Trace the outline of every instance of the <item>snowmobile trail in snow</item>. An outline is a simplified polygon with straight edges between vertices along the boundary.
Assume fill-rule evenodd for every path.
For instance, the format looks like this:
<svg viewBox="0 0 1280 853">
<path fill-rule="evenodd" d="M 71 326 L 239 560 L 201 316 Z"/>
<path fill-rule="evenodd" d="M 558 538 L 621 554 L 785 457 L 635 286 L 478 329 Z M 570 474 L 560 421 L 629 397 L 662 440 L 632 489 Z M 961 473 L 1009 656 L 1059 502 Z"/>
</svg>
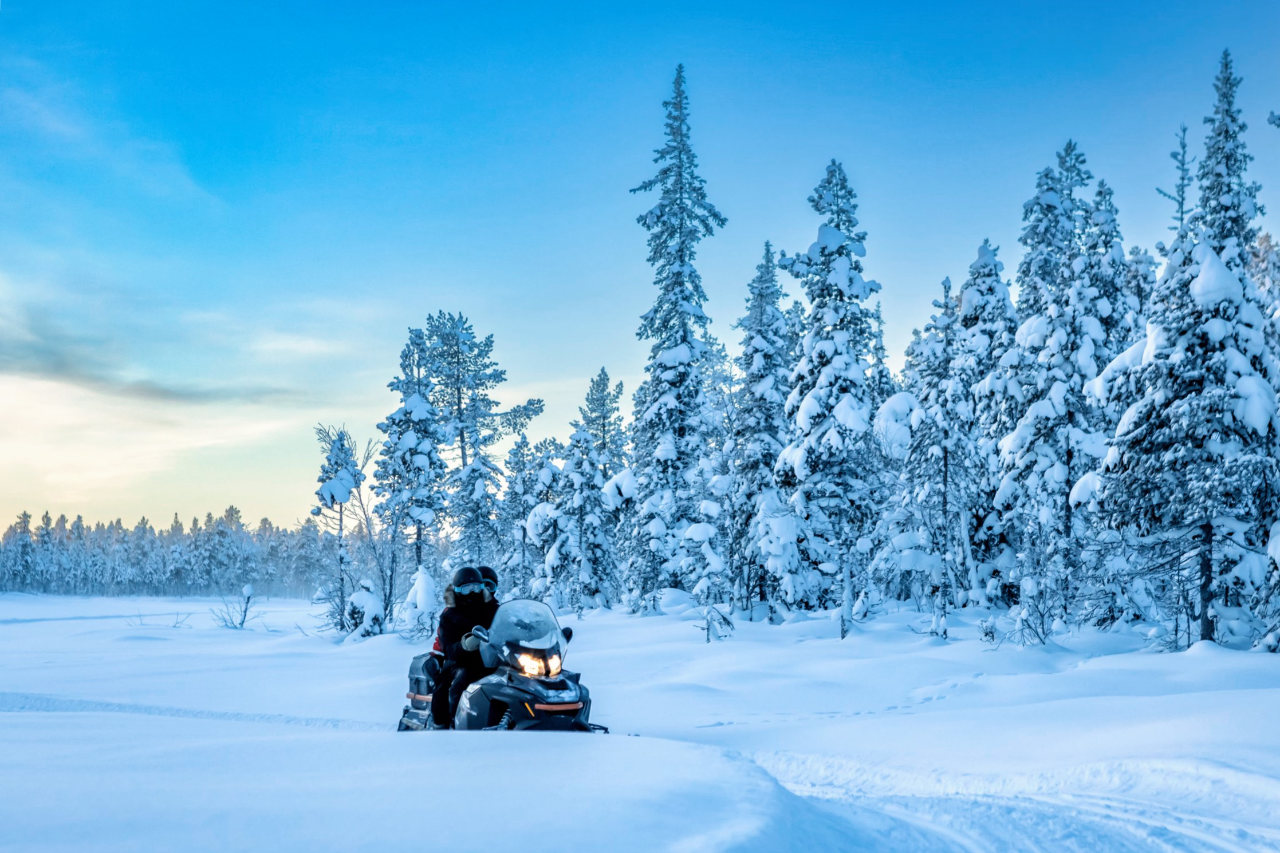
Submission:
<svg viewBox="0 0 1280 853">
<path fill-rule="evenodd" d="M 818 755 L 764 753 L 752 757 L 791 792 L 806 797 L 848 804 L 857 808 L 850 819 L 870 811 L 890 815 L 946 839 L 950 845 L 971 851 L 989 849 L 1111 851 L 1241 851 L 1280 850 L 1280 816 L 1274 810 L 1278 788 L 1273 778 L 1207 762 L 1121 762 L 1083 766 L 1055 773 L 941 777 L 878 770 L 851 761 Z"/>
<path fill-rule="evenodd" d="M 393 731 L 394 726 L 342 719 L 262 713 L 243 713 L 168 706 L 89 700 L 41 694 L 0 692 L 0 713 L 35 712 L 74 713 L 109 713 L 272 724 L 318 728 L 366 731 Z"/>
</svg>

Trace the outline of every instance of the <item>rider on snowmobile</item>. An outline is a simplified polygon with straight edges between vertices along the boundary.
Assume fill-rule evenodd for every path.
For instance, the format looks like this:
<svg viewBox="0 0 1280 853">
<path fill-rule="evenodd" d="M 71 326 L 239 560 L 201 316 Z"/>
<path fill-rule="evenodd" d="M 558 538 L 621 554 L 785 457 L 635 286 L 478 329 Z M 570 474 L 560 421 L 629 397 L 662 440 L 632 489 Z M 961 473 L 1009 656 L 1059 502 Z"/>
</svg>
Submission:
<svg viewBox="0 0 1280 853">
<path fill-rule="evenodd" d="M 444 665 L 444 650 L 439 631 L 438 625 L 433 638 L 433 644 L 429 653 L 430 657 L 426 663 L 424 672 L 431 680 L 432 684 L 442 684 L 441 675 Z M 498 576 L 495 570 L 487 565 L 478 568 L 494 602 L 500 604 L 497 598 Z M 443 591 L 443 598 L 446 609 L 455 606 L 453 586 L 451 582 Z"/>
<path fill-rule="evenodd" d="M 433 692 L 431 705 L 432 717 L 437 728 L 450 728 L 458 701 L 466 687 L 491 671 L 484 664 L 479 653 L 479 639 L 470 633 L 475 626 L 489 628 L 498 606 L 481 570 L 467 565 L 455 571 L 450 585 L 453 599 L 441 614 L 437 639 L 444 657 L 442 669 Z"/>
<path fill-rule="evenodd" d="M 481 574 L 484 582 L 487 586 L 493 600 L 497 601 L 498 576 L 495 570 L 488 566 L 479 566 L 478 570 Z"/>
</svg>

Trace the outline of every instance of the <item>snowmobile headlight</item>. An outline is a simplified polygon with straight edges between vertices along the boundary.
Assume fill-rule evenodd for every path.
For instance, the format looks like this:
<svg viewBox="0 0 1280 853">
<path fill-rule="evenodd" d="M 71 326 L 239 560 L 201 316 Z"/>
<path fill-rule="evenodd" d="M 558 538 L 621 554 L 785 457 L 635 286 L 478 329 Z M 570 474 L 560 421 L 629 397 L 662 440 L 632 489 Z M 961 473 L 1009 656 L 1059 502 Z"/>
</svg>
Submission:
<svg viewBox="0 0 1280 853">
<path fill-rule="evenodd" d="M 550 677 L 558 676 L 561 670 L 561 659 L 559 655 L 555 654 L 551 654 L 547 660 L 547 675 Z"/>
<path fill-rule="evenodd" d="M 525 676 L 532 677 L 541 677 L 546 674 L 547 662 L 540 656 L 526 653 L 522 653 L 517 656 L 517 662 L 521 671 Z"/>
</svg>

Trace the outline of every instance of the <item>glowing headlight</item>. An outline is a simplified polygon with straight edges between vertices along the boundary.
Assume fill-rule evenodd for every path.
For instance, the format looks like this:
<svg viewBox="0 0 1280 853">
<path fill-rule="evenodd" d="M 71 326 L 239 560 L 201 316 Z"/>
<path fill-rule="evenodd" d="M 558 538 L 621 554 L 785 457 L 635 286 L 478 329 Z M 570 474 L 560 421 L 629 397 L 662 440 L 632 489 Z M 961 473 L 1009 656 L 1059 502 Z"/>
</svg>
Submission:
<svg viewBox="0 0 1280 853">
<path fill-rule="evenodd" d="M 561 670 L 561 659 L 559 655 L 551 654 L 547 660 L 547 675 L 553 677 L 558 675 Z"/>
<path fill-rule="evenodd" d="M 517 655 L 517 661 L 521 671 L 525 675 L 531 677 L 541 677 L 545 675 L 546 671 L 546 663 L 541 657 L 525 653 Z"/>
</svg>

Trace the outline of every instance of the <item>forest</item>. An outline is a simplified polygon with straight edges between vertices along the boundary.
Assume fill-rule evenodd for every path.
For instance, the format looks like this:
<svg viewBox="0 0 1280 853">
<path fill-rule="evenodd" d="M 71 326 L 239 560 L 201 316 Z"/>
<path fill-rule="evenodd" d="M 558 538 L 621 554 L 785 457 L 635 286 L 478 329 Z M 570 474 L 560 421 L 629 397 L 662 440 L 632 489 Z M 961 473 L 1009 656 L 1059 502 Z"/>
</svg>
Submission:
<svg viewBox="0 0 1280 853">
<path fill-rule="evenodd" d="M 507 376 L 494 357 L 494 340 L 456 311 L 430 312 L 408 335 L 388 386 L 399 401 L 367 440 L 338 425 L 317 425 L 320 465 L 313 517 L 294 529 L 244 521 L 236 508 L 185 523 L 95 523 L 22 513 L 0 539 L 0 590 L 79 594 L 236 595 L 249 584 L 261 595 L 314 596 L 334 631 L 431 630 L 448 573 L 462 565 L 498 568 L 504 595 L 544 599 L 563 611 L 616 608 L 645 613 L 662 589 L 681 588 L 719 618 L 781 622 L 799 611 L 834 611 L 842 634 L 896 602 L 930 615 L 930 632 L 945 639 L 949 612 L 979 612 L 984 639 L 1037 645 L 1081 626 L 1145 625 L 1153 644 L 1177 650 L 1204 639 L 1239 648 L 1280 649 L 1280 249 L 1263 230 L 1232 56 L 1222 53 L 1198 146 L 1182 125 L 1170 156 L 1168 241 L 1146 248 L 1124 243 L 1112 189 L 1070 139 L 1028 187 L 1017 265 L 1009 277 L 995 245 L 976 246 L 963 282 L 941 281 L 930 318 L 914 332 L 900 371 L 891 371 L 857 194 L 840 161 L 815 165 L 812 245 L 779 251 L 765 241 L 737 323 L 737 350 L 712 335 L 696 259 L 699 244 L 727 225 L 698 173 L 683 66 L 676 70 L 653 174 L 631 190 L 642 201 L 655 296 L 636 333 L 651 346 L 641 386 L 625 390 L 602 366 L 560 439 L 529 440 L 542 400 L 502 406 L 496 396 Z"/>
</svg>

